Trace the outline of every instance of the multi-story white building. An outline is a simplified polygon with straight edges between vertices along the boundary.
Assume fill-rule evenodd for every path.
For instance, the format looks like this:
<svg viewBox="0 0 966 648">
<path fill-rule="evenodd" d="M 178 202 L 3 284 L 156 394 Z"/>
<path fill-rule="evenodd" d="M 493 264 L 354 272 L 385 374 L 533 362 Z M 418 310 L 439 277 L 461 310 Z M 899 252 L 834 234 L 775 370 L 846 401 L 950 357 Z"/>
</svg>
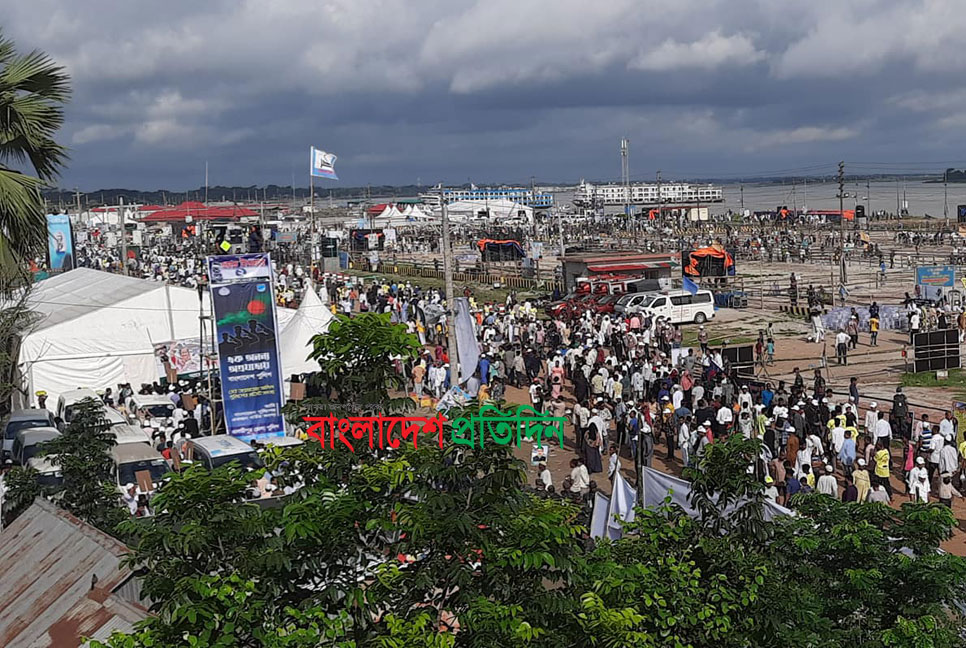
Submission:
<svg viewBox="0 0 966 648">
<path fill-rule="evenodd" d="M 447 188 L 443 189 L 443 195 L 449 204 L 465 200 L 482 202 L 506 200 L 537 209 L 548 209 L 553 207 L 553 194 L 545 191 L 533 191 L 529 188 L 519 187 L 479 187 L 473 186 L 469 189 L 457 189 Z M 439 199 L 438 194 L 419 194 L 421 198 L 428 204 L 438 207 Z"/>
<path fill-rule="evenodd" d="M 711 185 L 695 185 L 684 183 L 668 183 L 654 184 L 637 183 L 628 185 L 612 184 L 593 185 L 582 180 L 575 190 L 573 203 L 582 206 L 641 205 L 662 205 L 669 206 L 702 203 L 718 203 L 724 200 L 722 188 Z"/>
</svg>

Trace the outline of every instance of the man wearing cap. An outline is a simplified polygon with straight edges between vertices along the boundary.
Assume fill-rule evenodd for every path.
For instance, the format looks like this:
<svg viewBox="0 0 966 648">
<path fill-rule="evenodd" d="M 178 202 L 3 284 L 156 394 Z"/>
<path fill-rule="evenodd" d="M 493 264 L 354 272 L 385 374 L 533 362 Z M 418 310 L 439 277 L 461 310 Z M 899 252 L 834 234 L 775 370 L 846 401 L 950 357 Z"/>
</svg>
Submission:
<svg viewBox="0 0 966 648">
<path fill-rule="evenodd" d="M 867 434 L 874 435 L 875 426 L 878 418 L 877 413 L 877 403 L 873 401 L 869 403 L 869 408 L 865 415 L 864 423 L 864 427 Z"/>
<path fill-rule="evenodd" d="M 765 487 L 764 495 L 767 500 L 777 503 L 779 492 L 775 485 L 774 480 L 771 476 L 766 475 L 764 479 Z"/>
<path fill-rule="evenodd" d="M 838 499 L 838 483 L 834 473 L 834 467 L 830 464 L 826 464 L 824 474 L 817 479 L 816 492 Z"/>
<path fill-rule="evenodd" d="M 871 489 L 871 481 L 866 462 L 863 458 L 859 458 L 856 463 L 857 467 L 852 476 L 854 482 L 858 492 L 857 497 L 857 502 L 865 502 Z"/>
<path fill-rule="evenodd" d="M 46 391 L 41 390 L 36 392 L 37 402 L 37 409 L 46 409 L 46 403 L 48 396 Z"/>
<path fill-rule="evenodd" d="M 933 434 L 929 447 L 929 452 L 927 466 L 928 475 L 930 483 L 939 469 L 939 465 L 941 453 L 946 442 L 945 438 L 941 433 Z"/>
<path fill-rule="evenodd" d="M 922 457 L 918 457 L 916 461 L 916 467 L 909 473 L 908 492 L 911 499 L 923 502 L 928 502 L 928 496 L 930 489 L 930 482 L 929 475 Z"/>
<path fill-rule="evenodd" d="M 751 410 L 753 403 L 753 398 L 751 395 L 747 384 L 742 386 L 738 396 L 739 409 L 744 409 Z"/>
</svg>

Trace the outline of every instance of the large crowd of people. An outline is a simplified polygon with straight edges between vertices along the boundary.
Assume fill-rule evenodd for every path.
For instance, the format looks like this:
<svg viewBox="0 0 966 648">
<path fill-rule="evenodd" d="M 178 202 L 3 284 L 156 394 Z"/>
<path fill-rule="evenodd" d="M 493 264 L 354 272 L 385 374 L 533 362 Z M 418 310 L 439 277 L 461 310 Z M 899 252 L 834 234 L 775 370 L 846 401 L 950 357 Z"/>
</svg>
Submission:
<svg viewBox="0 0 966 648">
<path fill-rule="evenodd" d="M 479 303 L 466 287 L 479 344 L 479 363 L 462 389 L 477 400 L 527 399 L 533 407 L 570 420 L 568 447 L 573 455 L 569 472 L 554 475 L 543 463 L 538 470 L 537 488 L 584 497 L 596 487 L 595 475 L 606 471 L 609 478 L 636 460 L 650 466 L 657 452 L 671 470 L 695 464 L 710 445 L 734 434 L 761 440 L 761 455 L 748 467 L 764 482 L 769 498 L 786 505 L 796 493 L 817 491 L 846 500 L 895 500 L 892 476 L 901 477 L 904 495 L 924 501 L 935 499 L 947 504 L 966 486 L 966 443 L 958 443 L 958 420 L 950 414 L 933 423 L 925 413 L 915 418 L 900 388 L 888 408 L 860 396 L 855 378 L 845 391 L 833 391 L 819 370 L 807 378 L 797 370 L 789 379 L 761 383 L 732 365 L 726 347 L 711 343 L 710 324 L 690 330 L 688 345 L 681 325 L 636 313 L 598 313 L 588 310 L 570 320 L 546 318 L 536 303 L 509 293 L 501 303 Z M 295 308 L 306 290 L 314 289 L 333 311 L 350 315 L 362 312 L 384 312 L 419 338 L 423 350 L 414 362 L 398 365 L 416 399 L 441 399 L 454 384 L 446 345 L 447 315 L 441 290 L 421 287 L 417 281 L 396 282 L 327 274 L 293 262 L 275 266 L 277 304 Z M 192 287 L 205 285 L 205 268 L 201 249 L 154 246 L 128 261 L 127 274 Z M 177 383 L 170 395 L 193 394 L 200 407 L 149 432 L 160 450 L 170 452 L 181 439 L 210 430 L 210 405 L 198 385 Z M 774 250 L 806 260 L 812 248 L 823 249 L 831 243 L 792 229 L 762 237 L 732 235 L 734 248 L 764 256 Z M 78 265 L 118 272 L 122 268 L 115 250 L 93 242 L 79 248 Z M 799 288 L 793 274 L 790 290 L 812 309 L 813 339 L 820 342 L 825 333 L 819 313 L 826 297 L 821 290 Z M 846 365 L 848 351 L 858 343 L 858 313 L 835 337 L 838 362 Z M 934 315 L 908 297 L 904 304 L 913 333 Z M 774 361 L 775 340 L 770 327 L 755 346 L 757 363 Z M 407 249 L 434 249 L 434 239 L 404 238 Z M 122 385 L 117 404 L 123 406 L 131 387 Z M 873 302 L 867 310 L 877 325 L 879 304 Z M 164 391 L 160 384 L 143 386 L 141 391 Z M 678 241 L 680 245 L 697 245 L 698 238 Z M 870 342 L 875 345 L 879 326 L 874 325 Z"/>
</svg>

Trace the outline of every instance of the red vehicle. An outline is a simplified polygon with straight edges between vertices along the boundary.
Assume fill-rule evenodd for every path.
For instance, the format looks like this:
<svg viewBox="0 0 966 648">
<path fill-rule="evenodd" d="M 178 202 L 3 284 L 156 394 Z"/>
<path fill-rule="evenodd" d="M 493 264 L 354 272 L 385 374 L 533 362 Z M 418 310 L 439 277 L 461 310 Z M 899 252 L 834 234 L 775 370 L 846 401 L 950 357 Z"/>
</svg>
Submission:
<svg viewBox="0 0 966 648">
<path fill-rule="evenodd" d="M 614 313 L 616 304 L 621 295 L 618 293 L 611 293 L 597 299 L 589 306 L 597 313 L 604 314 Z"/>
</svg>

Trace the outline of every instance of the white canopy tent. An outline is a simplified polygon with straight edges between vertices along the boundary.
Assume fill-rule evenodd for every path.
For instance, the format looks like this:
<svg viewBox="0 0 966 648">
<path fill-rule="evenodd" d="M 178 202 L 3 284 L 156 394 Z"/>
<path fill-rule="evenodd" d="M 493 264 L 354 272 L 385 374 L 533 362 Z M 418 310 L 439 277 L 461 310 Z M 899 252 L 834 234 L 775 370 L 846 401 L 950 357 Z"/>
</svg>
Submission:
<svg viewBox="0 0 966 648">
<path fill-rule="evenodd" d="M 199 311 L 202 306 L 205 314 L 210 314 L 209 294 L 203 292 L 201 302 L 196 290 L 84 268 L 78 268 L 36 283 L 28 299 L 28 306 L 36 315 L 36 321 L 21 334 L 17 371 L 23 394 L 14 394 L 14 406 L 27 405 L 37 390 L 45 390 L 53 403 L 62 392 L 80 387 L 100 389 L 127 382 L 135 386 L 159 379 L 153 344 L 181 339 L 198 338 L 200 330 Z M 280 331 L 295 313 L 290 309 L 277 309 L 278 324 Z"/>
<path fill-rule="evenodd" d="M 279 339 L 280 361 L 288 392 L 288 381 L 292 374 L 300 374 L 318 370 L 318 363 L 307 359 L 311 349 L 311 341 L 312 337 L 327 330 L 334 317 L 328 307 L 324 305 L 314 290 L 308 289 L 298 309 L 281 331 Z"/>
</svg>

